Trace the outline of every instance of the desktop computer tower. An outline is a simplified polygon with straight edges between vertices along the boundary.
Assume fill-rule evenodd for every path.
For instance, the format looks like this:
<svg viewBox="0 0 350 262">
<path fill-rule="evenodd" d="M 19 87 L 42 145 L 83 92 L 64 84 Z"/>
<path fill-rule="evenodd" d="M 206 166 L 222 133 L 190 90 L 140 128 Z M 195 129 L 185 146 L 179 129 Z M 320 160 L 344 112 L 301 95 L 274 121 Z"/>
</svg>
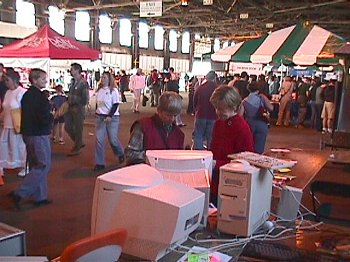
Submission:
<svg viewBox="0 0 350 262">
<path fill-rule="evenodd" d="M 270 212 L 272 188 L 272 182 L 273 178 L 268 169 L 262 169 L 252 166 L 248 162 L 241 160 L 235 160 L 235 161 L 225 165 L 220 168 L 220 173 L 218 195 L 218 219 L 217 226 L 218 230 L 222 232 L 239 236 L 249 236 L 268 219 Z"/>
</svg>

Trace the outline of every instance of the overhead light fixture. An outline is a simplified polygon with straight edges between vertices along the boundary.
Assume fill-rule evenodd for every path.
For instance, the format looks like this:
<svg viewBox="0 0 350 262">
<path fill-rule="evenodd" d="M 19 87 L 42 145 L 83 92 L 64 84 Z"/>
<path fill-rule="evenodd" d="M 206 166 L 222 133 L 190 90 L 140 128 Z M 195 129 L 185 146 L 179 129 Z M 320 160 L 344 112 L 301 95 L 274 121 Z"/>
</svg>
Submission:
<svg viewBox="0 0 350 262">
<path fill-rule="evenodd" d="M 213 0 L 203 0 L 203 5 L 213 5 Z"/>
<path fill-rule="evenodd" d="M 181 0 L 181 6 L 188 6 L 188 4 L 189 0 Z"/>
<path fill-rule="evenodd" d="M 248 13 L 242 13 L 239 15 L 240 19 L 248 19 L 249 15 Z"/>
</svg>

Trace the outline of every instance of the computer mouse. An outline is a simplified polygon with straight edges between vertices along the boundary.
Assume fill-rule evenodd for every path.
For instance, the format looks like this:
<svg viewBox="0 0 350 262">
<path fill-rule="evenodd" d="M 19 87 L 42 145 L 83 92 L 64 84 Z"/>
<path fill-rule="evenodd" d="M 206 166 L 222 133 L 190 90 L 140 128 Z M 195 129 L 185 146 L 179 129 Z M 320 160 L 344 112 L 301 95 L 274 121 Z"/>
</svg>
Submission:
<svg viewBox="0 0 350 262">
<path fill-rule="evenodd" d="M 266 230 L 270 230 L 274 227 L 274 223 L 271 221 L 265 221 L 264 224 L 264 228 L 268 229 Z"/>
</svg>

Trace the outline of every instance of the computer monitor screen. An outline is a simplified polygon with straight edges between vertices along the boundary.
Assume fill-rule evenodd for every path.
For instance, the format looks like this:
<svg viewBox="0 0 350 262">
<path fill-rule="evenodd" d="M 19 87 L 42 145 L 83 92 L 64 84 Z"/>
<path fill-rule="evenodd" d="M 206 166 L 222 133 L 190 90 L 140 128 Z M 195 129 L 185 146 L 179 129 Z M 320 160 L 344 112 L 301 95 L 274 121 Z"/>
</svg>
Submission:
<svg viewBox="0 0 350 262">
<path fill-rule="evenodd" d="M 211 151 L 197 150 L 146 150 L 146 156 L 148 161 L 151 166 L 155 168 L 166 178 L 196 189 L 199 190 L 205 194 L 204 210 L 203 214 L 202 223 L 206 227 L 208 213 L 210 190 L 210 182 L 212 171 L 212 162 L 213 156 Z"/>
<path fill-rule="evenodd" d="M 159 172 L 150 166 L 142 164 L 132 166 L 119 169 L 105 174 L 98 177 L 96 181 L 93 203 L 92 214 L 92 234 L 94 234 L 116 228 L 126 228 L 128 231 L 128 239 L 123 248 L 123 253 L 153 261 L 159 259 L 169 251 L 171 246 L 181 243 L 187 239 L 188 235 L 198 227 L 203 212 L 204 198 L 204 194 L 197 190 L 185 186 L 173 181 L 163 178 Z"/>
</svg>

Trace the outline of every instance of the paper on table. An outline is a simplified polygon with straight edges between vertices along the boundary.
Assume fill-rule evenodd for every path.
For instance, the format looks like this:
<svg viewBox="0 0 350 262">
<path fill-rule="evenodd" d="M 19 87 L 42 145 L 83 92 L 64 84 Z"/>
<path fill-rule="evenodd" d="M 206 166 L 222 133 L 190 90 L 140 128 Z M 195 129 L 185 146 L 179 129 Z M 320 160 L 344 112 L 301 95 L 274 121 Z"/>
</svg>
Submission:
<svg viewBox="0 0 350 262">
<path fill-rule="evenodd" d="M 222 253 L 218 252 L 211 252 L 213 253 L 209 253 L 209 261 L 212 262 L 228 262 L 230 261 L 232 257 Z M 209 249 L 197 246 L 193 246 L 190 251 L 178 260 L 177 262 L 187 262 L 188 260 L 188 255 L 192 253 L 199 253 L 197 254 L 203 253 L 207 253 Z"/>
<path fill-rule="evenodd" d="M 291 151 L 289 149 L 279 148 L 271 148 L 270 151 L 276 153 L 288 153 Z"/>
</svg>

